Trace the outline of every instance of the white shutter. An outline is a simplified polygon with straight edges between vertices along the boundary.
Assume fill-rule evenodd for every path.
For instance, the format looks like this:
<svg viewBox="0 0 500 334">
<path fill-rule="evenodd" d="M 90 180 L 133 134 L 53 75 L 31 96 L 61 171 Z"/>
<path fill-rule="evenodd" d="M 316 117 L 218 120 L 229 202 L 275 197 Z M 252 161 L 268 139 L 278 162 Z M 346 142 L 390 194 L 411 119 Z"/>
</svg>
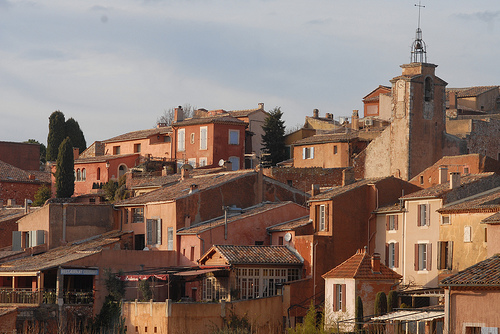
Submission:
<svg viewBox="0 0 500 334">
<path fill-rule="evenodd" d="M 314 159 L 314 147 L 311 147 L 310 150 L 310 158 L 313 159 Z"/>
<path fill-rule="evenodd" d="M 156 244 L 162 244 L 162 221 L 161 219 L 157 219 L 156 224 Z"/>
<path fill-rule="evenodd" d="M 306 158 L 306 148 L 304 147 L 302 151 L 302 157 L 304 161 Z"/>
</svg>

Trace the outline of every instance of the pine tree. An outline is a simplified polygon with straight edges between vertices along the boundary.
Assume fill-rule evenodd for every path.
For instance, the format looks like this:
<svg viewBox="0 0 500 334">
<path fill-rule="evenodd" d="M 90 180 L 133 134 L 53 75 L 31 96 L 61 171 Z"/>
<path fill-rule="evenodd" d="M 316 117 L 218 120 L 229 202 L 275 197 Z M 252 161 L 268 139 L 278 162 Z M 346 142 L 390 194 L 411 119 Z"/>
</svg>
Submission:
<svg viewBox="0 0 500 334">
<path fill-rule="evenodd" d="M 58 150 L 60 145 L 66 137 L 65 122 L 65 118 L 63 113 L 59 111 L 54 111 L 49 118 L 49 131 L 47 140 L 46 157 L 46 161 L 55 161 L 58 156 Z"/>
<path fill-rule="evenodd" d="M 269 114 L 265 120 L 263 127 L 264 133 L 262 137 L 263 150 L 265 154 L 262 159 L 265 164 L 268 165 L 274 166 L 278 163 L 286 159 L 285 140 L 285 130 L 284 121 L 281 119 L 283 114 L 280 109 L 280 107 L 275 107 Z"/>
<path fill-rule="evenodd" d="M 71 141 L 68 136 L 61 144 L 59 148 L 56 164 L 55 182 L 56 188 L 56 198 L 67 198 L 72 196 L 74 192 L 74 183 L 75 179 L 74 170 L 74 162 L 73 149 Z"/>
<path fill-rule="evenodd" d="M 84 135 L 78 123 L 75 119 L 71 118 L 69 118 L 65 123 L 65 130 L 66 136 L 70 137 L 70 138 L 74 148 L 75 147 L 79 149 L 79 153 L 82 153 L 86 148 L 86 143 Z"/>
</svg>

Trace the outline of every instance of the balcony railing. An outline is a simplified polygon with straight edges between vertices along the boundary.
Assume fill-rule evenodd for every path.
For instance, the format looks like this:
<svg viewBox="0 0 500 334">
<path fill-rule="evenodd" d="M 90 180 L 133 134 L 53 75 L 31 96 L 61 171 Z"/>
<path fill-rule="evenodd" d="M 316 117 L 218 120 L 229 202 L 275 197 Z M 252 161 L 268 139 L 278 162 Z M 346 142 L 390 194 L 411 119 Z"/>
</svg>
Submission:
<svg viewBox="0 0 500 334">
<path fill-rule="evenodd" d="M 44 304 L 57 304 L 57 296 L 55 290 L 48 290 L 44 291 L 38 290 L 33 290 L 28 288 L 24 289 L 18 288 L 19 289 L 4 288 L 0 288 L 0 303 L 5 304 L 40 304 L 40 302 Z M 92 291 L 83 291 L 72 290 L 63 292 L 63 298 L 64 304 L 92 304 L 94 300 L 93 293 Z"/>
</svg>

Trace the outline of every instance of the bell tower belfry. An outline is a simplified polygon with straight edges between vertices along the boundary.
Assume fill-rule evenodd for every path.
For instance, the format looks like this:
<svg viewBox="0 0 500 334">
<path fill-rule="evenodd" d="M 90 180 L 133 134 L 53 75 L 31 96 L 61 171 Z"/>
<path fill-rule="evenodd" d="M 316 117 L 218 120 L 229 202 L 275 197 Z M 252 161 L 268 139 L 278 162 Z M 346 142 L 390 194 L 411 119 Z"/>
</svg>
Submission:
<svg viewBox="0 0 500 334">
<path fill-rule="evenodd" d="M 405 180 L 409 180 L 425 169 L 433 164 L 443 156 L 445 129 L 446 99 L 445 88 L 447 83 L 435 75 L 436 65 L 427 62 L 427 52 L 420 27 L 420 10 L 424 7 L 419 4 L 419 21 L 414 42 L 411 49 L 410 63 L 401 65 L 402 74 L 390 80 L 392 84 L 391 124 L 377 140 L 373 141 L 368 147 L 365 165 L 365 177 L 372 177 L 384 175 L 391 175 Z"/>
<path fill-rule="evenodd" d="M 392 100 L 391 147 L 391 174 L 409 180 L 423 170 L 433 164 L 443 156 L 445 126 L 446 100 L 445 88 L 447 83 L 435 75 L 435 69 L 437 65 L 427 63 L 427 55 L 426 46 L 422 38 L 422 31 L 420 27 L 420 10 L 423 6 L 419 5 L 419 21 L 415 39 L 412 45 L 411 54 L 411 63 L 402 65 L 402 75 L 392 79 Z"/>
</svg>

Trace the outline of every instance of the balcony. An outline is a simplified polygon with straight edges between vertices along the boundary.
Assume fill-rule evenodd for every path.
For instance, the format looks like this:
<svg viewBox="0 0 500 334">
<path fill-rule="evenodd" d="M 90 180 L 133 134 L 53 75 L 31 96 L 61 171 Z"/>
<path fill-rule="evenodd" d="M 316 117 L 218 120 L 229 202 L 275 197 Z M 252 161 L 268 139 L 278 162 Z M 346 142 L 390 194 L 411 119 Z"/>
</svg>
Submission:
<svg viewBox="0 0 500 334">
<path fill-rule="evenodd" d="M 0 288 L 0 304 L 33 304 L 37 305 L 42 304 L 57 304 L 57 296 L 55 290 L 34 290 L 29 288 L 23 289 Z M 93 304 L 94 300 L 93 291 L 85 291 L 71 290 L 63 292 L 63 300 L 64 304 Z"/>
</svg>

